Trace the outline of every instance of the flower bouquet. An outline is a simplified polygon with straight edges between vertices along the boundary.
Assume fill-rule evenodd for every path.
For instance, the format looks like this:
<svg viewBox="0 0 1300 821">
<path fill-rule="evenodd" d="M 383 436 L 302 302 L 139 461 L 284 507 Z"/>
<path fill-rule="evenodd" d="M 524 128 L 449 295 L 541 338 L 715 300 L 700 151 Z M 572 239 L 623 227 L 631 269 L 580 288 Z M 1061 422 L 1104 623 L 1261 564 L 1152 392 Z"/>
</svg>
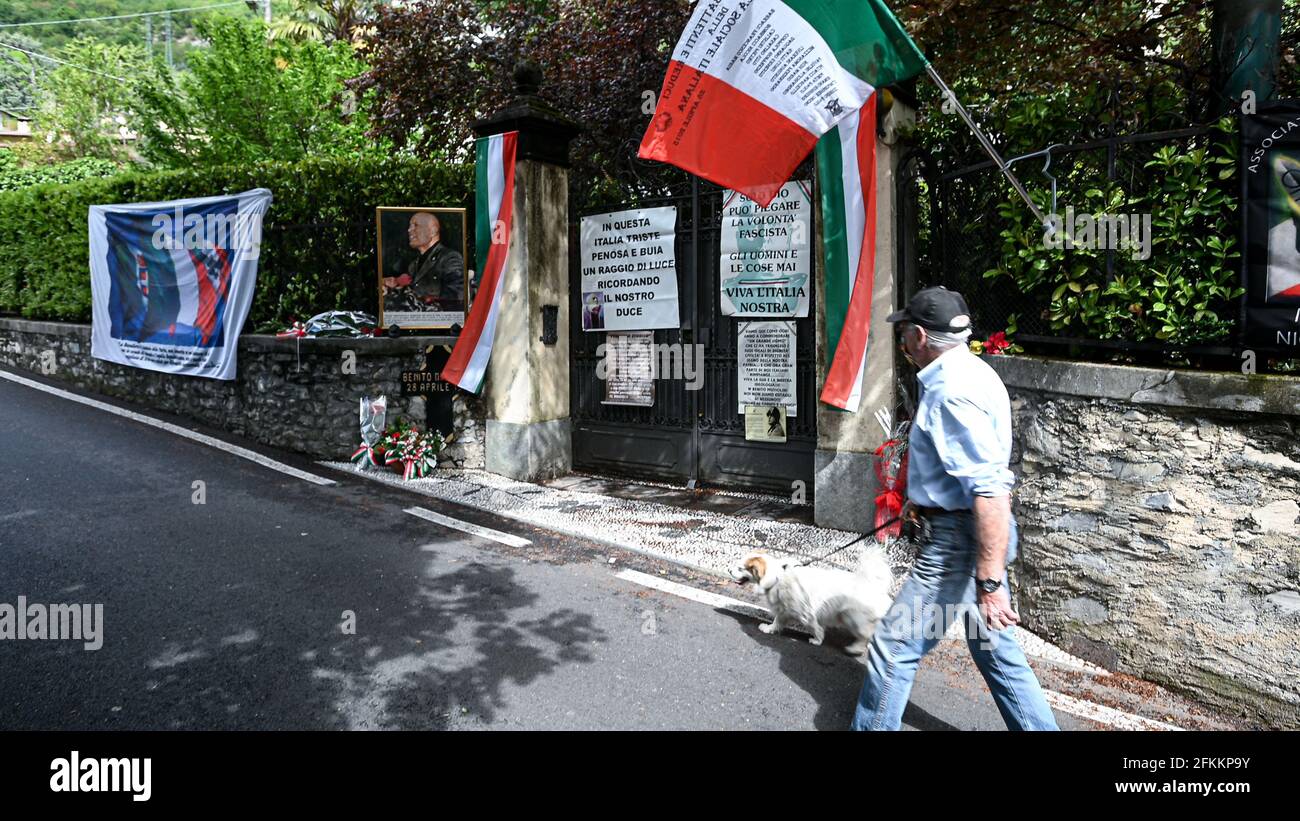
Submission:
<svg viewBox="0 0 1300 821">
<path fill-rule="evenodd" d="M 422 432 L 405 420 L 400 420 L 386 432 L 377 449 L 382 451 L 384 463 L 402 474 L 403 479 L 422 478 L 434 470 L 437 464 L 437 457 L 445 445 L 443 438 L 438 431 Z"/>
<path fill-rule="evenodd" d="M 383 466 L 383 453 L 380 444 L 384 434 L 387 408 L 386 395 L 373 398 L 364 395 L 360 401 L 359 419 L 362 444 L 352 455 L 351 460 L 362 470 Z"/>
<path fill-rule="evenodd" d="M 876 535 L 877 540 L 883 542 L 890 538 L 896 538 L 901 534 L 902 521 L 889 521 L 901 517 L 906 496 L 906 479 L 907 475 L 909 422 L 903 422 L 895 430 L 892 436 L 875 451 L 875 470 L 880 490 L 875 500 L 876 512 L 875 527 L 879 529 Z"/>
</svg>

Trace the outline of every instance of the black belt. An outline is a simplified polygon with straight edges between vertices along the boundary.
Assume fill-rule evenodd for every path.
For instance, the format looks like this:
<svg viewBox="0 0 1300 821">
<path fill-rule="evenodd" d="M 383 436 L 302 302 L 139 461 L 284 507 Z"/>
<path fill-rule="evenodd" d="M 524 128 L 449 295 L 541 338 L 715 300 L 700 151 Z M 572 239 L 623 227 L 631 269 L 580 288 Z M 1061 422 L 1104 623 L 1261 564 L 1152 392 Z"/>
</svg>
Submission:
<svg viewBox="0 0 1300 821">
<path fill-rule="evenodd" d="M 919 505 L 912 505 L 912 507 L 921 517 L 932 517 L 942 515 L 971 514 L 971 509 L 962 509 L 950 510 L 939 507 L 931 507 Z"/>
</svg>

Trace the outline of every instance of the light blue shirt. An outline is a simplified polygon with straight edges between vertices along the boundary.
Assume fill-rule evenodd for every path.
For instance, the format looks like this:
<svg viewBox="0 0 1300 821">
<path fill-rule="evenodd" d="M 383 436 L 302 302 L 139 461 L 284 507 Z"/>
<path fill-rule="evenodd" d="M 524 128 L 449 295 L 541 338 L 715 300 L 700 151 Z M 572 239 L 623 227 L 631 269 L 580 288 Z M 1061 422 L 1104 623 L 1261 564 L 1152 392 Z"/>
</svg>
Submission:
<svg viewBox="0 0 1300 821">
<path fill-rule="evenodd" d="M 951 510 L 972 509 L 975 496 L 1009 496 L 1015 477 L 1008 467 L 1012 448 L 1010 402 L 1004 385 L 991 367 L 963 346 L 948 351 L 919 371 L 920 399 L 909 437 L 908 472 L 908 496 L 914 504 Z"/>
</svg>

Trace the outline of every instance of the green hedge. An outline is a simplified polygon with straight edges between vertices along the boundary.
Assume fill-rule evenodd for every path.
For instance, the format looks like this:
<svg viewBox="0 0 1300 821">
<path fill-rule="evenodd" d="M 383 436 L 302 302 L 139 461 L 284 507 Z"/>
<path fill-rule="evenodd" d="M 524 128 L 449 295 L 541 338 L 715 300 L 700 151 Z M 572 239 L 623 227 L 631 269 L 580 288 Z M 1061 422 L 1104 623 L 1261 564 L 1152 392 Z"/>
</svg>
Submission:
<svg viewBox="0 0 1300 821">
<path fill-rule="evenodd" d="M 0 148 L 0 192 L 14 190 L 40 184 L 51 183 L 65 184 L 92 178 L 102 178 L 112 176 L 120 171 L 119 165 L 109 160 L 87 157 L 60 163 L 45 163 L 21 167 L 12 150 Z"/>
<path fill-rule="evenodd" d="M 407 159 L 348 158 L 311 161 L 295 164 L 264 164 L 131 173 L 61 185 L 39 185 L 0 194 L 0 311 L 32 318 L 89 321 L 91 313 L 88 258 L 87 216 L 90 205 L 155 201 L 235 193 L 257 187 L 271 189 L 274 199 L 266 219 L 256 295 L 247 328 L 260 331 L 276 330 L 331 308 L 377 311 L 375 206 L 386 205 L 473 207 L 473 168 Z M 473 213 L 467 223 L 472 236 Z"/>
</svg>

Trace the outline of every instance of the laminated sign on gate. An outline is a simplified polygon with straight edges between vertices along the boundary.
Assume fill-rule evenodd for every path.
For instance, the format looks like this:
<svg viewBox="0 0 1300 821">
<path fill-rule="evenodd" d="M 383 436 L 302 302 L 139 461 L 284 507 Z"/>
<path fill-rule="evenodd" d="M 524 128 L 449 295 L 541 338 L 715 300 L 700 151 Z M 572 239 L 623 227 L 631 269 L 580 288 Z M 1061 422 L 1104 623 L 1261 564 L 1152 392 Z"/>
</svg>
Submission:
<svg viewBox="0 0 1300 821">
<path fill-rule="evenodd" d="M 738 192 L 726 191 L 721 225 L 720 294 L 721 313 L 726 316 L 774 318 L 800 318 L 808 316 L 811 263 L 810 230 L 812 215 L 810 182 L 786 183 L 768 207 L 763 207 Z"/>
<path fill-rule="evenodd" d="M 747 406 L 784 407 L 788 417 L 795 417 L 797 409 L 797 324 L 789 320 L 768 322 L 737 322 L 737 384 L 738 414 L 747 415 Z"/>
<path fill-rule="evenodd" d="M 238 338 L 253 299 L 261 243 L 262 221 L 273 195 L 265 188 L 234 195 L 151 203 L 90 206 L 88 220 L 93 321 L 91 354 L 97 358 L 154 371 L 227 380 L 235 379 Z"/>
<path fill-rule="evenodd" d="M 675 248 L 676 207 L 661 207 L 616 212 L 583 217 L 581 221 L 581 297 L 582 327 L 584 331 L 624 331 L 680 327 Z"/>
</svg>

